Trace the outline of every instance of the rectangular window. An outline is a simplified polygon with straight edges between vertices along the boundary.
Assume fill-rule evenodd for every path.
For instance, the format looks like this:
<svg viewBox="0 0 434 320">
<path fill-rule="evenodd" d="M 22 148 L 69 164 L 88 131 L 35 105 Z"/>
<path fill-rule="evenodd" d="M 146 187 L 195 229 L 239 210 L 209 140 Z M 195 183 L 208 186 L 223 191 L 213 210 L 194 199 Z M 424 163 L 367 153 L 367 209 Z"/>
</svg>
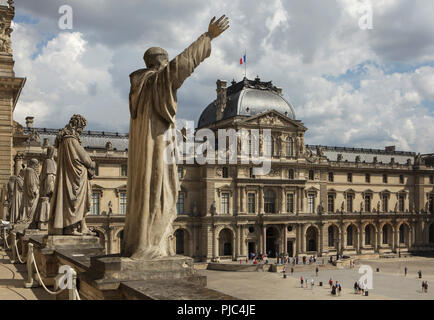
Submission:
<svg viewBox="0 0 434 320">
<path fill-rule="evenodd" d="M 222 177 L 224 178 L 228 178 L 229 176 L 228 167 L 223 167 L 222 170 Z"/>
<path fill-rule="evenodd" d="M 348 182 L 352 182 L 353 176 L 352 178 L 352 173 L 348 173 L 347 176 L 347 180 Z"/>
<path fill-rule="evenodd" d="M 369 195 L 365 195 L 365 212 L 371 212 L 371 196 Z"/>
<path fill-rule="evenodd" d="M 315 202 L 314 200 L 315 196 L 312 194 L 308 194 L 308 212 L 310 213 L 314 213 L 314 206 Z"/>
<path fill-rule="evenodd" d="M 248 193 L 248 213 L 253 214 L 256 212 L 256 207 L 255 209 L 256 201 L 256 194 L 254 193 Z"/>
<path fill-rule="evenodd" d="M 100 193 L 98 192 L 93 192 L 92 195 L 92 199 L 91 214 L 95 215 L 99 215 L 100 213 Z"/>
<path fill-rule="evenodd" d="M 404 212 L 405 208 L 405 199 L 404 195 L 399 195 L 399 210 L 400 212 Z"/>
<path fill-rule="evenodd" d="M 229 214 L 229 193 L 222 193 L 221 208 L 222 215 L 223 214 Z"/>
<path fill-rule="evenodd" d="M 370 183 L 371 180 L 370 177 L 371 179 L 370 175 L 371 174 L 365 174 L 365 181 L 366 183 Z"/>
<path fill-rule="evenodd" d="M 309 170 L 309 180 L 314 180 L 314 170 Z"/>
<path fill-rule="evenodd" d="M 388 212 L 388 197 L 387 195 L 383 195 L 382 204 L 382 211 L 386 213 Z"/>
<path fill-rule="evenodd" d="M 293 213 L 294 211 L 294 194 L 290 193 L 289 194 L 288 192 L 286 201 L 287 207 L 287 212 Z"/>
<path fill-rule="evenodd" d="M 434 184 L 434 177 L 432 174 L 429 179 L 430 183 L 429 181 L 430 184 Z"/>
<path fill-rule="evenodd" d="M 404 175 L 400 175 L 399 178 L 400 184 L 404 184 Z"/>
<path fill-rule="evenodd" d="M 334 180 L 334 176 L 333 172 L 329 172 L 328 177 L 329 182 L 333 182 Z"/>
<path fill-rule="evenodd" d="M 387 174 L 383 174 L 383 183 L 388 183 L 388 178 Z"/>
<path fill-rule="evenodd" d="M 122 192 L 121 194 L 120 192 L 120 214 L 125 214 L 126 212 L 127 198 L 127 194 L 126 192 Z"/>
<path fill-rule="evenodd" d="M 328 211 L 329 213 L 333 213 L 334 211 L 334 195 L 328 195 Z"/>
<path fill-rule="evenodd" d="M 183 179 L 183 168 L 182 166 L 178 166 L 177 170 L 178 172 L 178 177 L 179 179 Z"/>
<path fill-rule="evenodd" d="M 353 200 L 354 196 L 351 194 L 352 195 L 347 195 L 347 212 L 351 213 L 352 211 L 353 213 Z"/>
<path fill-rule="evenodd" d="M 97 162 L 95 165 L 95 169 L 94 170 L 95 172 L 95 176 L 98 176 L 99 174 L 99 166 Z"/>
<path fill-rule="evenodd" d="M 179 215 L 184 214 L 184 194 L 183 192 L 179 192 L 178 195 L 177 204 L 176 202 L 177 214 Z"/>
<path fill-rule="evenodd" d="M 127 166 L 128 165 L 125 164 L 121 165 L 121 176 L 127 176 Z"/>
</svg>

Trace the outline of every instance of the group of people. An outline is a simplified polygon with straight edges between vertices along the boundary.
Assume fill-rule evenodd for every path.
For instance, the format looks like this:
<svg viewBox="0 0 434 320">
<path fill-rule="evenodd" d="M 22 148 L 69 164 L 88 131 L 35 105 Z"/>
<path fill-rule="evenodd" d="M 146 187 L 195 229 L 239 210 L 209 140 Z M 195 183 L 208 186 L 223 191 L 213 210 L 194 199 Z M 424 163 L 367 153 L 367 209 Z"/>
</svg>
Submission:
<svg viewBox="0 0 434 320">
<path fill-rule="evenodd" d="M 308 288 L 309 283 L 310 284 L 310 288 L 313 290 L 315 283 L 314 279 L 312 278 L 309 282 L 309 279 L 304 279 L 302 275 L 300 278 L 300 282 L 301 288 L 304 288 L 304 284 L 305 284 L 305 288 Z"/>
<path fill-rule="evenodd" d="M 366 288 L 367 290 L 365 283 L 362 281 L 356 281 L 354 284 L 354 293 L 356 294 L 360 294 L 364 295 L 365 293 Z"/>
<path fill-rule="evenodd" d="M 427 281 L 423 281 L 422 284 L 422 291 L 423 293 L 427 293 L 428 291 L 428 283 Z"/>
<path fill-rule="evenodd" d="M 336 281 L 334 282 L 331 277 L 329 280 L 329 285 L 331 290 L 331 294 L 335 296 L 340 296 L 342 291 L 342 287 L 339 281 Z"/>
</svg>

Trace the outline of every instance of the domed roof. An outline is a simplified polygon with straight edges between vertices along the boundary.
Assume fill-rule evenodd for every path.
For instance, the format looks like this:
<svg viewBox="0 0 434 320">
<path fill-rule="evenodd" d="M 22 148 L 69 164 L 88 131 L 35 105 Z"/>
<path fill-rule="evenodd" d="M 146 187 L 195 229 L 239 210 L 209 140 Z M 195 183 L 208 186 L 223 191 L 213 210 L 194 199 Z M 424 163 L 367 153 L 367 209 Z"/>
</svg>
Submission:
<svg viewBox="0 0 434 320">
<path fill-rule="evenodd" d="M 252 116 L 270 110 L 275 110 L 292 119 L 295 120 L 295 114 L 294 109 L 291 104 L 282 97 L 280 89 L 272 85 L 271 81 L 269 82 L 260 82 L 260 79 L 250 80 L 244 77 L 243 81 L 237 83 L 233 82 L 231 86 L 226 89 L 226 106 L 223 113 L 222 120 L 237 116 Z M 199 119 L 198 128 L 204 127 L 217 122 L 217 100 L 214 100 L 202 113 Z"/>
</svg>

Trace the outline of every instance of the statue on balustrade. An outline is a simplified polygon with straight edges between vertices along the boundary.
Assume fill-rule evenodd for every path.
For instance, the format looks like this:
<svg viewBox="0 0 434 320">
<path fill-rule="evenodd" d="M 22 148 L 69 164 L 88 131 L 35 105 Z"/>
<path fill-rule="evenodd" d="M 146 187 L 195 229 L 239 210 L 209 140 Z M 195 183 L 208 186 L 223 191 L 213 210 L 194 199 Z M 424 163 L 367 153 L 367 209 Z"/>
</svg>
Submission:
<svg viewBox="0 0 434 320">
<path fill-rule="evenodd" d="M 7 186 L 7 196 L 9 216 L 9 221 L 13 224 L 18 223 L 21 217 L 23 209 L 23 182 L 24 184 L 23 177 L 23 172 L 21 169 L 20 175 L 16 176 L 14 175 L 10 177 Z"/>
<path fill-rule="evenodd" d="M 54 157 L 54 147 L 50 146 L 47 149 L 47 154 L 43 164 L 39 179 L 40 181 L 40 199 L 36 217 L 35 221 L 37 224 L 39 229 L 45 230 L 47 228 L 47 224 L 49 220 L 50 206 L 50 200 L 54 190 L 55 184 L 57 166 Z"/>
<path fill-rule="evenodd" d="M 168 145 L 164 133 L 175 128 L 175 117 L 177 110 L 177 91 L 183 83 L 193 72 L 195 68 L 211 54 L 211 40 L 217 37 L 229 27 L 227 18 L 223 15 L 219 20 L 212 19 L 207 32 L 203 34 L 192 44 L 170 62 L 167 53 L 163 48 L 153 47 L 145 51 L 144 58 L 147 68 L 137 70 L 130 75 L 131 88 L 129 97 L 130 119 L 128 168 L 135 174 L 128 174 L 127 191 L 128 197 L 125 226 L 125 237 L 122 243 L 122 256 L 140 259 L 150 259 L 174 255 L 171 239 L 172 233 L 172 224 L 176 216 L 176 201 L 179 189 L 179 183 L 177 175 L 176 163 L 166 158 L 166 149 Z"/>
<path fill-rule="evenodd" d="M 39 198 L 39 177 L 37 172 L 39 163 L 37 159 L 30 159 L 27 167 L 24 171 L 23 197 L 23 205 L 24 209 L 23 216 L 23 222 L 29 222 L 33 221 L 37 207 Z"/>
<path fill-rule="evenodd" d="M 91 202 L 91 180 L 95 173 L 95 164 L 81 144 L 80 134 L 82 133 L 87 123 L 86 119 L 80 115 L 73 115 L 68 123 L 58 134 L 55 140 L 54 147 L 57 148 L 57 164 L 56 177 L 50 204 L 50 209 L 48 231 L 49 235 L 94 235 L 86 225 L 85 217 L 90 212 Z"/>
</svg>

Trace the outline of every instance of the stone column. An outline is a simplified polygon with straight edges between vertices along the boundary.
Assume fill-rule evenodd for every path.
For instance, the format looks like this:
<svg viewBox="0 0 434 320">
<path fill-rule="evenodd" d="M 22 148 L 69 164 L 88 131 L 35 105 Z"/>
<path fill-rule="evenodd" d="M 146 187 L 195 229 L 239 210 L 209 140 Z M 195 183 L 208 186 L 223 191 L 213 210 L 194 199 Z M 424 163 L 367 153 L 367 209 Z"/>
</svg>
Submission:
<svg viewBox="0 0 434 320">
<path fill-rule="evenodd" d="M 358 235 L 358 240 L 357 253 L 359 254 L 361 253 L 361 249 L 363 246 L 363 232 L 361 222 L 358 227 L 359 230 Z"/>
<path fill-rule="evenodd" d="M 190 235 L 189 233 L 189 255 L 190 257 L 194 257 L 194 229 Z"/>
<path fill-rule="evenodd" d="M 240 187 L 241 195 L 241 205 L 240 209 L 241 213 L 244 213 L 245 211 L 244 206 L 245 208 L 245 203 L 246 199 L 245 194 L 245 187 Z"/>
<path fill-rule="evenodd" d="M 395 225 L 393 230 L 392 247 L 392 251 L 395 252 L 396 252 L 396 251 L 398 244 L 398 231 L 396 227 L 396 225 Z"/>
<path fill-rule="evenodd" d="M 264 191 L 262 186 L 261 185 L 259 192 L 259 213 L 264 213 Z"/>
<path fill-rule="evenodd" d="M 217 258 L 219 254 L 218 253 L 218 244 L 219 240 L 218 237 L 216 230 L 216 226 L 213 226 L 213 259 Z"/>
<path fill-rule="evenodd" d="M 263 252 L 265 255 L 267 251 L 266 242 L 266 225 L 263 225 L 263 231 L 262 229 L 263 235 Z"/>
<path fill-rule="evenodd" d="M 296 187 L 294 198 L 295 212 L 298 216 L 299 212 L 299 197 L 298 192 L 299 194 L 299 189 L 300 188 Z"/>
<path fill-rule="evenodd" d="M 305 225 L 301 225 L 301 253 L 306 253 L 306 244 Z"/>
<path fill-rule="evenodd" d="M 247 256 L 248 256 L 245 251 L 245 247 L 244 230 L 244 226 L 242 225 L 240 225 L 240 255 L 244 257 Z"/>
<path fill-rule="evenodd" d="M 304 191 L 302 187 L 300 190 L 300 211 L 303 212 L 304 210 L 304 201 L 305 197 L 304 196 Z"/>
<path fill-rule="evenodd" d="M 288 242 L 287 239 L 287 230 L 288 226 L 289 225 L 285 224 L 283 226 L 283 239 L 284 243 L 283 246 L 283 250 L 284 254 L 287 254 L 288 253 L 287 242 Z"/>
<path fill-rule="evenodd" d="M 237 258 L 241 256 L 241 226 L 239 225 L 237 226 L 236 245 L 236 254 Z"/>
<path fill-rule="evenodd" d="M 282 186 L 281 188 L 281 201 L 280 205 L 281 211 L 280 213 L 282 214 L 286 212 L 285 205 L 285 190 Z"/>
</svg>

